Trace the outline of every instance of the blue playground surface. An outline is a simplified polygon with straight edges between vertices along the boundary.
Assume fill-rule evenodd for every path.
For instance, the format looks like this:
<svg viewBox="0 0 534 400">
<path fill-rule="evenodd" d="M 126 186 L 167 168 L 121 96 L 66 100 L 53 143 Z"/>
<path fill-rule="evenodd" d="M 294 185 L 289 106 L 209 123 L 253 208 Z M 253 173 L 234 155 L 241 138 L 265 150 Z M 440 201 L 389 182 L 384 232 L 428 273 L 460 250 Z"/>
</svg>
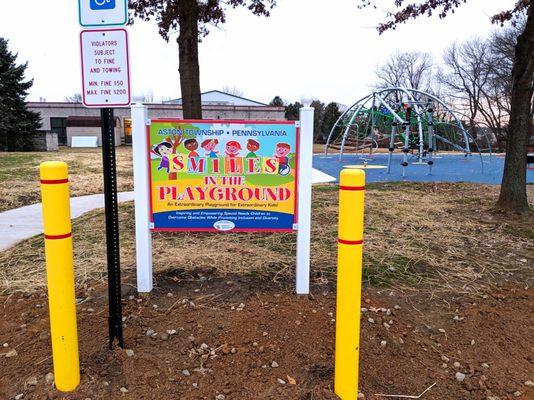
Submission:
<svg viewBox="0 0 534 400">
<path fill-rule="evenodd" d="M 501 184 L 504 164 L 504 156 L 483 155 L 483 169 L 480 155 L 474 154 L 466 158 L 463 154 L 439 154 L 435 157 L 431 175 L 428 165 L 412 165 L 418 159 L 414 156 L 410 156 L 406 176 L 402 177 L 402 169 L 401 165 L 403 154 L 399 153 L 393 155 L 390 174 L 386 169 L 366 169 L 366 182 L 392 182 L 396 181 L 411 182 L 464 182 L 490 184 Z M 326 157 L 322 154 L 316 154 L 313 158 L 313 167 L 337 179 L 341 170 L 347 165 L 362 165 L 366 159 L 368 165 L 380 165 L 387 166 L 388 154 L 374 154 L 370 158 L 368 154 L 363 157 L 361 153 L 357 154 L 345 154 L 340 162 L 338 154 L 333 154 Z M 534 170 L 527 170 L 527 183 L 534 183 Z"/>
</svg>

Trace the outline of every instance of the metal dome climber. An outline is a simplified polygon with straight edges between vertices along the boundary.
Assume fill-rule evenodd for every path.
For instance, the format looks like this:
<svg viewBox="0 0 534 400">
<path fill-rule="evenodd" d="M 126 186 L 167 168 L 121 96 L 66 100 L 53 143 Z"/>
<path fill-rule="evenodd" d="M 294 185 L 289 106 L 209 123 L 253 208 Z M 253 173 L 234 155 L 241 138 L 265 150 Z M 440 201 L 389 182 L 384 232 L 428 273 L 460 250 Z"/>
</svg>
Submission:
<svg viewBox="0 0 534 400">
<path fill-rule="evenodd" d="M 406 175 L 410 160 L 414 165 L 428 165 L 430 174 L 437 158 L 435 154 L 438 150 L 450 150 L 463 152 L 466 157 L 470 156 L 473 149 L 480 154 L 481 164 L 483 170 L 483 159 L 478 145 L 455 112 L 441 100 L 432 94 L 417 90 L 400 87 L 393 87 L 375 91 L 360 99 L 346 110 L 339 118 L 331 130 L 325 148 L 325 156 L 328 156 L 329 149 L 339 150 L 339 156 L 341 160 L 345 152 L 360 154 L 365 163 L 373 156 L 373 151 L 381 146 L 389 148 L 387 172 L 391 171 L 394 150 L 399 149 L 403 152 L 402 165 L 402 176 Z M 491 147 L 486 136 L 489 152 Z"/>
</svg>

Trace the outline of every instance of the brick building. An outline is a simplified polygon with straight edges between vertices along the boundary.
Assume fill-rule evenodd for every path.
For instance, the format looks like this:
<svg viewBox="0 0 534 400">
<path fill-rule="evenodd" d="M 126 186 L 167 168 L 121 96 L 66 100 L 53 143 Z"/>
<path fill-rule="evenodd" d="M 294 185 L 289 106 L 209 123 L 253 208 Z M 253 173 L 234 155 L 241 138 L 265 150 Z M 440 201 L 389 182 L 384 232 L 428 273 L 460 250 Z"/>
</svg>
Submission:
<svg viewBox="0 0 534 400">
<path fill-rule="evenodd" d="M 80 103 L 56 102 L 28 102 L 28 107 L 31 111 L 38 112 L 41 116 L 42 130 L 55 132 L 58 136 L 58 142 L 60 146 L 70 146 L 74 136 L 90 136 L 97 137 L 100 146 L 100 109 L 87 109 Z M 210 91 L 202 94 L 203 119 L 212 119 L 284 120 L 284 107 L 275 107 L 218 91 Z M 116 131 L 116 145 L 131 143 L 131 120 L 129 108 L 114 108 Z M 179 98 L 162 104 L 147 104 L 149 118 L 182 118 L 182 106 Z"/>
</svg>

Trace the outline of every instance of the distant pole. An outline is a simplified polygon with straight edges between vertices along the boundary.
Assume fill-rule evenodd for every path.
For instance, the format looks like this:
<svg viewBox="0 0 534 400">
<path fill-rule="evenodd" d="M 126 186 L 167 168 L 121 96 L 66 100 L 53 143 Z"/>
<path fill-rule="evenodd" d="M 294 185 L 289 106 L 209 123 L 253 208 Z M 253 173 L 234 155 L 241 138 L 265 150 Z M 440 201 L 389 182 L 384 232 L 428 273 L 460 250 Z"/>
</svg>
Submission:
<svg viewBox="0 0 534 400">
<path fill-rule="evenodd" d="M 406 110 L 406 117 L 403 126 L 405 130 L 405 134 L 403 152 L 403 162 L 401 163 L 402 167 L 402 176 L 405 177 L 407 173 L 408 161 L 408 154 L 410 151 L 410 135 L 411 113 L 411 109 L 409 106 Z"/>
<path fill-rule="evenodd" d="M 300 109 L 300 124 L 298 174 L 298 211 L 297 250 L 296 277 L 296 294 L 309 294 L 310 290 L 310 261 L 311 219 L 312 182 L 313 149 L 314 127 L 314 107 L 306 106 Z"/>
<path fill-rule="evenodd" d="M 429 173 L 431 176 L 434 162 L 433 157 L 434 147 L 433 149 L 434 135 L 433 114 L 433 110 L 430 106 L 427 110 L 428 132 L 428 157 Z"/>
<path fill-rule="evenodd" d="M 44 227 L 46 265 L 53 364 L 55 385 L 59 391 L 66 392 L 74 391 L 80 383 L 80 377 L 75 290 L 70 209 L 70 201 L 67 164 L 63 162 L 43 162 L 40 167 L 43 223 Z"/>
<path fill-rule="evenodd" d="M 340 175 L 339 200 L 338 266 L 337 273 L 336 322 L 335 353 L 335 368 L 334 372 L 335 392 L 342 400 L 356 400 L 358 395 L 359 356 L 360 348 L 360 329 L 362 270 L 365 176 L 364 171 L 356 169 L 344 169 Z"/>
<path fill-rule="evenodd" d="M 109 108 L 101 108 L 102 143 L 105 207 L 106 234 L 108 277 L 109 315 L 108 319 L 109 329 L 109 346 L 112 350 L 114 340 L 117 339 L 120 347 L 124 347 L 122 324 L 120 261 L 119 229 L 118 214 L 117 188 L 116 169 L 115 140 L 115 125 L 113 109 Z"/>
<path fill-rule="evenodd" d="M 139 104 L 135 104 L 131 106 L 132 124 L 132 136 L 135 202 L 136 255 L 137 279 L 137 288 L 138 292 L 149 292 L 153 290 L 152 249 L 152 235 L 150 229 L 150 219 L 149 167 L 148 154 L 149 149 L 147 135 L 147 123 L 148 119 L 146 106 Z"/>
<path fill-rule="evenodd" d="M 392 127 L 391 134 L 389 148 L 387 172 L 389 174 L 391 170 L 391 165 L 394 149 L 394 142 L 397 129 L 397 125 L 398 125 L 396 121 L 392 122 Z"/>
</svg>

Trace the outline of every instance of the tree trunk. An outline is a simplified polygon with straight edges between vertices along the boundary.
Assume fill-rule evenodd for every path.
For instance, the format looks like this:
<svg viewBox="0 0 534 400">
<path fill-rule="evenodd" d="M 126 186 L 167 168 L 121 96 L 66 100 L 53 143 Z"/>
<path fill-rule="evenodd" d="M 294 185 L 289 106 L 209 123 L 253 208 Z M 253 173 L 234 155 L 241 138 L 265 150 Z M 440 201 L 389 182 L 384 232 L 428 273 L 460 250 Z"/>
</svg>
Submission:
<svg viewBox="0 0 534 400">
<path fill-rule="evenodd" d="M 177 40 L 179 49 L 179 68 L 183 113 L 183 117 L 187 119 L 202 119 L 201 96 L 199 78 L 198 45 L 199 34 L 198 29 L 198 15 L 199 13 L 197 0 L 181 0 L 179 20 L 179 36 Z"/>
<path fill-rule="evenodd" d="M 502 209 L 520 213 L 529 210 L 526 188 L 526 178 L 527 166 L 526 159 L 528 138 L 532 131 L 532 102 L 534 87 L 534 5 L 529 7 L 527 20 L 524 32 L 519 36 L 515 51 L 515 56 L 512 74 L 512 86 L 511 109 L 506 150 L 506 154 L 503 177 L 500 194 L 497 206 Z"/>
</svg>

